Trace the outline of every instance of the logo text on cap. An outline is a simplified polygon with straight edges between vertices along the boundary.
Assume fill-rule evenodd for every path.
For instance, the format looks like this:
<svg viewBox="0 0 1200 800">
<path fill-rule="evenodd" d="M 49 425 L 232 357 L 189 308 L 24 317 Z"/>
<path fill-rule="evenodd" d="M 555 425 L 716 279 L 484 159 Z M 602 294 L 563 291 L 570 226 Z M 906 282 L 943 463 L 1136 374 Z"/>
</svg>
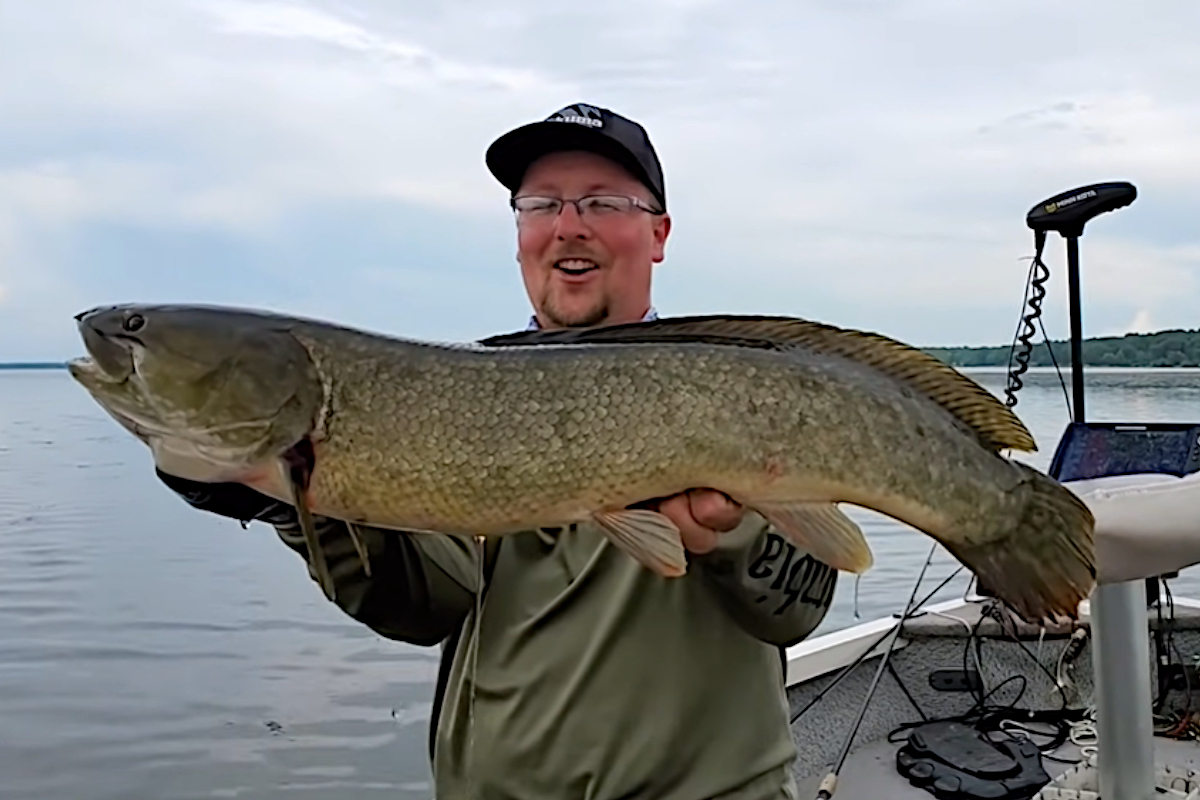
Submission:
<svg viewBox="0 0 1200 800">
<path fill-rule="evenodd" d="M 595 128 L 604 127 L 601 111 L 589 105 L 579 104 L 564 108 L 551 117 L 548 121 L 573 123 Z"/>
</svg>

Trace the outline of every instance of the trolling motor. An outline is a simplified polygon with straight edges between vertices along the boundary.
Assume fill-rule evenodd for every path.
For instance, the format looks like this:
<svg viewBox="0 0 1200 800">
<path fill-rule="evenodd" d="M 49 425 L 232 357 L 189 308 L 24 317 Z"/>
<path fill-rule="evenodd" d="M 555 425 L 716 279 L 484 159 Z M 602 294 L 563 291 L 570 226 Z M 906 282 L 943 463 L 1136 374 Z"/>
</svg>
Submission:
<svg viewBox="0 0 1200 800">
<path fill-rule="evenodd" d="M 1060 441 L 1048 471 L 1056 479 L 1067 481 L 1136 473 L 1163 473 L 1182 477 L 1200 470 L 1200 425 L 1187 423 L 1090 423 L 1085 420 L 1078 241 L 1087 222 L 1096 216 L 1131 204 L 1137 197 L 1136 187 L 1125 181 L 1089 185 L 1059 194 L 1033 207 L 1027 214 L 1026 223 L 1035 233 L 1035 265 L 1045 266 L 1041 259 L 1047 231 L 1059 232 L 1067 241 L 1073 396 L 1071 422 Z M 1032 311 L 1023 318 L 1026 329 L 1021 336 L 1022 352 L 1017 356 L 1018 367 L 1010 371 L 1010 388 L 1027 366 L 1033 320 L 1040 316 L 1040 299 L 1046 293 L 1040 286 L 1045 277 L 1033 277 L 1031 283 L 1041 292 L 1029 300 Z M 1016 404 L 1010 391 L 1009 406 Z"/>
<path fill-rule="evenodd" d="M 1129 182 L 1110 182 L 1089 185 L 1058 194 L 1034 206 L 1026 216 L 1027 225 L 1035 232 L 1035 251 L 1030 281 L 1031 296 L 1027 302 L 1032 310 L 1022 318 L 1023 331 L 1016 337 L 1022 348 L 1013 356 L 1018 366 L 1010 368 L 1006 390 L 1006 404 L 1010 407 L 1016 405 L 1016 393 L 1021 387 L 1020 375 L 1026 371 L 1032 348 L 1033 322 L 1041 316 L 1041 302 L 1045 295 L 1044 284 L 1050 273 L 1041 258 L 1048 232 L 1057 232 L 1067 240 L 1068 274 L 1070 298 L 1072 376 L 1073 387 L 1072 419 L 1081 423 L 1084 418 L 1084 403 L 1082 361 L 1082 343 L 1078 241 L 1087 222 L 1100 214 L 1130 205 L 1137 197 L 1137 189 Z"/>
</svg>

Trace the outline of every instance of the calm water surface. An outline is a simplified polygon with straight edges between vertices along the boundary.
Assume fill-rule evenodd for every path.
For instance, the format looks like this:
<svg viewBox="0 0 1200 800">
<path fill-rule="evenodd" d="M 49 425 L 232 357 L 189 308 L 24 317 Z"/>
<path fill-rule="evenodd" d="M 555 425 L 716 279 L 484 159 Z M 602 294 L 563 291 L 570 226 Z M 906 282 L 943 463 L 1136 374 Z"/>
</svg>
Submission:
<svg viewBox="0 0 1200 800">
<path fill-rule="evenodd" d="M 425 742 L 437 651 L 384 640 L 346 617 L 324 599 L 300 560 L 260 524 L 243 530 L 237 523 L 191 510 L 155 481 L 148 451 L 109 419 L 62 371 L 0 372 L 0 796 L 7 798 L 238 798 L 262 800 L 321 798 L 430 798 Z M 864 527 L 876 553 L 876 567 L 858 583 L 844 575 L 823 632 L 901 609 L 928 554 L 932 540 L 870 512 L 850 509 Z M 1200 421 L 1200 370 L 1097 370 L 1088 373 L 1088 418 L 1127 421 Z M 1042 447 L 1029 461 L 1045 468 L 1068 417 L 1063 392 L 1054 373 L 1033 372 L 1016 408 Z M 925 579 L 929 589 L 958 565 L 940 549 Z M 1175 584 L 1177 593 L 1200 593 L 1196 570 L 1187 570 Z M 1000 396 L 1004 372 L 973 371 L 974 376 Z M 961 575 L 937 597 L 961 596 L 967 580 Z"/>
</svg>

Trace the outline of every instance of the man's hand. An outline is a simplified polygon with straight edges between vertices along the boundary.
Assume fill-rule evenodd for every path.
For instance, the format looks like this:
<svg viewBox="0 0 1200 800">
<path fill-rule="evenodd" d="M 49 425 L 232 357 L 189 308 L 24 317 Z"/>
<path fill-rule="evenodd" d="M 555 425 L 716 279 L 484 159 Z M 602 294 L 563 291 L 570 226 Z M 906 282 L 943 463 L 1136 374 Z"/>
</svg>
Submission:
<svg viewBox="0 0 1200 800">
<path fill-rule="evenodd" d="M 277 501 L 244 485 L 236 483 L 205 483 L 188 480 L 164 473 L 156 467 L 155 472 L 158 479 L 178 495 L 193 508 L 238 520 L 244 523 L 254 520 L 260 520 L 272 525 L 279 525 L 292 522 L 298 518 L 295 508 L 288 504 Z"/>
<path fill-rule="evenodd" d="M 706 554 L 716 547 L 720 534 L 736 528 L 742 521 L 745 508 L 722 493 L 711 489 L 694 489 L 658 501 L 657 510 L 669 518 L 679 528 L 684 548 L 696 554 Z"/>
</svg>

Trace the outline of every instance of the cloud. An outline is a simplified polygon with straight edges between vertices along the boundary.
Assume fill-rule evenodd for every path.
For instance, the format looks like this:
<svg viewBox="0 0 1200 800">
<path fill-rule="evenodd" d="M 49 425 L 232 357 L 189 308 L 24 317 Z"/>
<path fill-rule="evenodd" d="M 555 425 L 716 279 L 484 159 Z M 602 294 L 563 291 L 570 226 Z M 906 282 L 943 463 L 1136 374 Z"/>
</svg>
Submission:
<svg viewBox="0 0 1200 800">
<path fill-rule="evenodd" d="M 400 6 L 375 0 L 169 0 L 149 7 L 127 0 L 21 5 L 0 29 L 0 70 L 23 78 L 0 84 L 0 283 L 6 294 L 0 325 L 0 359 L 60 357 L 77 349 L 68 316 L 93 301 L 140 297 L 262 303 L 417 335 L 467 335 L 521 325 L 527 312 L 515 271 L 511 225 L 502 190 L 483 167 L 483 149 L 500 132 L 579 100 L 610 106 L 646 123 L 663 159 L 675 229 L 659 274 L 656 303 L 666 314 L 693 310 L 795 313 L 875 329 L 927 345 L 1007 342 L 1019 312 L 1032 241 L 1023 216 L 1040 199 L 1089 182 L 1132 179 L 1142 193 L 1135 205 L 1093 221 L 1081 244 L 1089 330 L 1119 331 L 1135 319 L 1187 328 L 1197 301 L 1200 111 L 1190 80 L 1200 61 L 1188 34 L 1200 21 L 1200 10 L 1184 3 L 1163 4 L 1153 16 L 1114 1 L 1078 9 L 1024 1 L 989 7 L 919 0 L 885 4 L 860 2 L 762 3 L 752 15 L 730 0 L 623 0 L 588 6 L 475 2 Z M 1051 239 L 1047 329 L 1066 330 L 1061 240 Z"/>
<path fill-rule="evenodd" d="M 444 58 L 422 46 L 378 34 L 314 8 L 279 2 L 246 2 L 239 0 L 198 3 L 196 8 L 213 14 L 221 21 L 216 30 L 223 33 L 311 41 L 344 49 L 369 57 L 384 69 L 382 77 L 390 83 L 411 85 L 428 84 L 471 84 L 513 91 L 534 90 L 546 81 L 533 70 L 506 68 Z"/>
</svg>

